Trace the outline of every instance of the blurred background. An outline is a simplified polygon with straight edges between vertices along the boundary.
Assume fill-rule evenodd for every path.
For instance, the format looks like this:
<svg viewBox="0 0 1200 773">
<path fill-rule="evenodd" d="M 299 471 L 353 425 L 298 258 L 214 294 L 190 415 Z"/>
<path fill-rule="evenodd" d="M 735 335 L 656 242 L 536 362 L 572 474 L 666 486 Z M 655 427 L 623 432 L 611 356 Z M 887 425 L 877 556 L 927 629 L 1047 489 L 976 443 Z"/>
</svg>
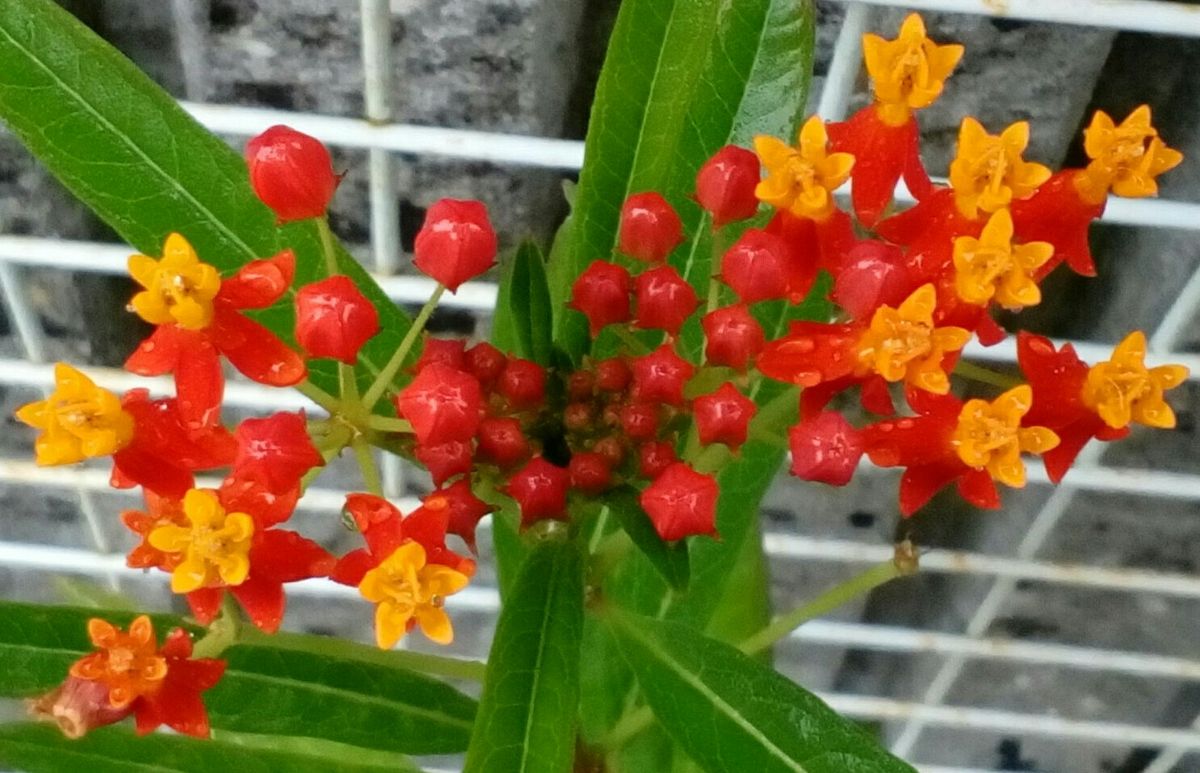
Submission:
<svg viewBox="0 0 1200 773">
<path fill-rule="evenodd" d="M 949 495 L 907 522 L 898 518 L 895 475 L 872 471 L 837 490 L 780 478 L 763 506 L 776 606 L 785 609 L 889 554 L 895 538 L 911 537 L 931 551 L 919 576 L 891 583 L 857 605 L 807 625 L 779 650 L 779 667 L 843 711 L 877 725 L 894 750 L 927 771 L 1200 772 L 1200 442 L 1196 430 L 1200 278 L 1200 6 L 1163 0 L 917 0 L 935 39 L 965 43 L 967 54 L 939 103 L 921 114 L 930 172 L 944 176 L 961 116 L 973 113 L 993 132 L 1016 119 L 1032 121 L 1031 158 L 1056 167 L 1081 161 L 1080 132 L 1097 107 L 1119 118 L 1145 101 L 1168 144 L 1185 152 L 1185 164 L 1162 178 L 1162 202 L 1116 202 L 1092 235 L 1101 277 L 1083 280 L 1060 269 L 1046 282 L 1044 304 L 1020 316 L 1021 327 L 1084 343 L 1084 359 L 1096 359 L 1133 327 L 1148 331 L 1157 359 L 1191 364 L 1194 379 L 1173 394 L 1180 425 L 1174 432 L 1138 433 L 1110 449 L 1091 449 L 1057 493 L 1034 470 L 1027 490 L 1006 493 L 1002 512 L 974 512 Z M 272 123 L 288 123 L 335 145 L 336 166 L 348 172 L 332 211 L 333 226 L 400 304 L 416 306 L 428 296 L 429 283 L 412 276 L 407 253 L 427 205 L 442 196 L 482 198 L 508 246 L 527 236 L 549 239 L 566 211 L 562 182 L 576 177 L 592 94 L 618 0 L 61 0 L 235 146 Z M 120 555 L 132 544 L 115 515 L 138 501 L 107 489 L 104 467 L 39 470 L 31 463 L 32 432 L 11 418 L 15 407 L 40 397 L 57 359 L 89 364 L 105 385 L 128 388 L 117 368 L 146 331 L 123 309 L 132 289 L 122 274 L 127 247 L 44 172 L 9 133 L 0 134 L 0 597 L 73 603 L 115 592 L 148 609 L 173 606 L 163 575 L 131 574 Z M 836 120 L 865 102 L 857 41 L 863 29 L 893 36 L 906 7 L 902 2 L 821 0 L 812 108 Z M 320 582 L 291 594 L 287 628 L 370 640 L 371 616 L 364 605 Z M 332 547 L 349 548 L 354 540 L 340 525 L 341 491 L 359 484 L 352 466 L 337 467 L 303 503 L 298 528 Z M 485 549 L 480 581 L 453 608 L 459 654 L 484 657 L 495 617 L 494 578 Z M 496 287 L 486 280 L 469 285 L 438 312 L 430 328 L 446 334 L 486 338 Z M 425 475 L 390 460 L 385 464 L 389 494 L 404 504 L 431 488 Z M 280 396 L 250 385 L 231 389 L 232 419 L 280 408 Z M 1009 366 L 1012 342 L 975 356 Z"/>
</svg>

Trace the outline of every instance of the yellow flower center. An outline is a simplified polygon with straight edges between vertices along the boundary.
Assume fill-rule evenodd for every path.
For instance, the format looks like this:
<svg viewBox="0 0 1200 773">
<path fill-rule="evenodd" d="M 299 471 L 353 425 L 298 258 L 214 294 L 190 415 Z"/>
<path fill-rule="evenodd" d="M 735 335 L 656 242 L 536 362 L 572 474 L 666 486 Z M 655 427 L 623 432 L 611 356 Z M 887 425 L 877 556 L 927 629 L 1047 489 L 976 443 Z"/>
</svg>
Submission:
<svg viewBox="0 0 1200 773">
<path fill-rule="evenodd" d="M 1037 270 L 1049 260 L 1053 253 L 1053 245 L 1046 242 L 1032 242 L 1021 245 L 1012 245 L 1013 223 L 1009 210 L 1003 209 L 992 214 L 979 239 L 967 236 L 959 237 L 954 242 L 955 289 L 959 298 L 970 304 L 984 306 L 994 297 L 1001 306 L 1011 310 L 1016 310 L 1039 303 L 1041 298 L 1040 291 L 1033 278 Z"/>
<path fill-rule="evenodd" d="M 1157 177 L 1182 162 L 1182 154 L 1166 146 L 1151 123 L 1151 112 L 1149 106 L 1143 105 L 1133 111 L 1119 126 L 1103 111 L 1097 111 L 1085 133 L 1085 151 L 1091 161 L 1075 179 L 1078 190 L 1086 201 L 1097 205 L 1104 200 L 1110 189 L 1118 195 L 1128 197 L 1147 197 L 1157 194 Z"/>
<path fill-rule="evenodd" d="M 161 260 L 138 254 L 129 257 L 128 268 L 133 279 L 145 289 L 134 296 L 131 302 L 131 309 L 147 322 L 157 325 L 174 323 L 186 328 L 196 330 L 204 329 L 212 322 L 213 302 L 221 283 L 219 273 L 213 266 L 200 262 L 196 252 L 183 236 L 173 232 L 167 238 Z"/>
<path fill-rule="evenodd" d="M 956 327 L 934 327 L 933 316 L 936 304 L 936 294 L 932 283 L 918 289 L 896 308 L 882 306 L 875 311 L 869 326 L 856 345 L 860 374 L 875 372 L 891 383 L 902 380 L 916 387 L 937 394 L 949 392 L 949 380 L 941 365 L 945 354 L 962 348 L 970 338 L 969 331 Z"/>
<path fill-rule="evenodd" d="M 1032 406 L 1032 389 L 1027 385 L 1021 385 L 1006 392 L 992 401 L 973 399 L 966 402 L 960 412 L 953 439 L 956 452 L 964 464 L 977 469 L 986 469 L 993 479 L 1008 486 L 1017 488 L 1024 487 L 1026 480 L 1024 465 L 1020 457 L 1021 452 L 1040 454 L 1057 447 L 1060 438 L 1046 427 L 1024 428 L 1020 426 L 1022 419 Z"/>
<path fill-rule="evenodd" d="M 793 147 L 776 138 L 758 135 L 754 141 L 755 149 L 768 175 L 758 184 L 755 193 L 760 200 L 799 217 L 820 221 L 826 220 L 836 207 L 832 193 L 847 180 L 854 163 L 853 155 L 845 153 L 828 153 L 828 140 L 824 123 L 814 115 L 800 129 L 798 147 Z"/>
<path fill-rule="evenodd" d="M 945 81 L 964 53 L 961 45 L 938 45 L 926 36 L 925 26 L 920 16 L 914 13 L 906 17 L 895 40 L 889 41 L 873 34 L 863 35 L 864 62 L 873 82 L 878 112 L 883 122 L 897 127 L 908 120 L 912 110 L 927 107 L 940 95 Z"/>
<path fill-rule="evenodd" d="M 980 210 L 990 213 L 1006 207 L 1015 199 L 1023 199 L 1031 194 L 1052 175 L 1048 168 L 1040 164 L 1024 161 L 1022 155 L 1029 141 L 1029 126 L 1027 122 L 1018 122 L 1011 125 L 999 135 L 990 135 L 975 118 L 968 117 L 963 120 L 960 129 L 956 159 L 951 163 L 949 179 L 955 193 L 956 206 L 964 216 L 973 220 L 977 218 Z"/>
<path fill-rule="evenodd" d="M 96 618 L 89 620 L 88 631 L 92 642 L 100 651 L 84 657 L 71 666 L 70 674 L 76 678 L 104 683 L 109 689 L 109 704 L 118 710 L 127 706 L 140 696 L 157 692 L 167 672 L 166 660 L 158 653 L 152 625 L 148 617 L 143 615 L 132 622 L 128 633 L 123 633 L 106 621 Z"/>
<path fill-rule="evenodd" d="M 35 443 L 35 454 L 38 465 L 70 464 L 89 458 L 111 455 L 125 447 L 133 439 L 134 423 L 131 415 L 123 410 L 120 399 L 113 393 L 98 387 L 83 373 L 63 362 L 55 365 L 55 389 L 46 400 L 30 403 L 18 409 L 16 415 L 19 420 L 42 431 Z"/>
<path fill-rule="evenodd" d="M 177 593 L 189 593 L 201 588 L 238 586 L 246 580 L 250 567 L 249 554 L 255 527 L 252 517 L 244 513 L 226 513 L 214 491 L 193 488 L 184 496 L 183 509 L 188 525 L 164 524 L 153 529 L 148 536 L 149 545 L 168 554 L 182 555 L 182 559 L 172 573 L 172 590 Z"/>
<path fill-rule="evenodd" d="M 375 568 L 367 572 L 359 586 L 361 596 L 377 605 L 375 622 L 377 644 L 382 649 L 391 649 L 413 624 L 418 624 L 427 637 L 440 644 L 449 644 L 453 639 L 453 631 L 449 617 L 443 609 L 444 599 L 465 587 L 468 581 L 467 576 L 443 565 L 426 563 L 426 552 L 419 543 L 410 541 L 403 544 Z"/>
<path fill-rule="evenodd" d="M 1189 369 L 1180 365 L 1168 365 L 1151 368 L 1145 367 L 1146 339 L 1142 331 L 1135 331 L 1127 336 L 1114 350 L 1111 360 L 1093 365 L 1087 374 L 1082 393 L 1083 402 L 1096 412 L 1107 425 L 1118 430 L 1134 422 L 1157 428 L 1174 428 L 1176 416 L 1164 398 L 1164 392 L 1182 383 L 1188 377 Z"/>
</svg>

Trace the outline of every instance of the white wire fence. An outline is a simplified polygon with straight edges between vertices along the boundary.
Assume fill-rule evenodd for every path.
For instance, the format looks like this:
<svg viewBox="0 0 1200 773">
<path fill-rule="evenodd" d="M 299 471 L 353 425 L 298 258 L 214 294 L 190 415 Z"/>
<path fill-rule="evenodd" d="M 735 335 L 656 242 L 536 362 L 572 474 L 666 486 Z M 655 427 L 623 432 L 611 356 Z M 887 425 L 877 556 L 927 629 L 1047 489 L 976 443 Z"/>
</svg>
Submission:
<svg viewBox="0 0 1200 773">
<path fill-rule="evenodd" d="M 1077 466 L 1043 504 L 1012 555 L 932 550 L 921 558 L 924 572 L 982 578 L 990 587 L 961 633 L 932 632 L 903 626 L 817 620 L 799 629 L 792 637 L 802 644 L 937 656 L 942 662 L 917 700 L 833 693 L 824 696 L 835 708 L 857 718 L 889 722 L 898 729 L 891 748 L 902 756 L 912 752 L 928 728 L 950 728 L 1054 739 L 1061 742 L 1159 749 L 1146 773 L 1167 773 L 1189 753 L 1200 752 L 1200 726 L 1174 727 L 1089 721 L 944 703 L 970 662 L 992 661 L 1049 666 L 1167 680 L 1182 685 L 1200 683 L 1200 660 L 1099 647 L 1006 640 L 987 635 L 1020 581 L 1171 598 L 1200 599 L 1200 575 L 1057 563 L 1037 558 L 1079 491 L 1200 501 L 1200 475 L 1125 469 L 1103 465 L 1103 447 L 1093 445 L 1084 451 Z M 390 8 L 389 0 L 361 0 L 366 115 L 359 119 L 190 102 L 183 106 L 214 132 L 246 138 L 275 123 L 286 123 L 336 146 L 368 150 L 372 265 L 388 296 L 401 303 L 422 304 L 433 288 L 427 279 L 395 275 L 404 258 L 397 218 L 396 154 L 480 161 L 506 166 L 577 170 L 584 159 L 582 142 L 405 124 L 392 122 Z M 860 74 L 860 39 L 876 6 L 1000 16 L 1010 19 L 1084 25 L 1200 38 L 1200 12 L 1174 2 L 1142 0 L 836 0 L 847 7 L 817 110 L 828 119 L 843 118 Z M 23 268 L 123 275 L 128 249 L 108 244 L 0 235 L 0 289 L 24 356 L 0 360 L 0 386 L 46 390 L 53 384 L 46 334 L 24 291 Z M 0 485 L 73 491 L 78 496 L 92 549 L 0 541 L 0 567 L 161 583 L 160 577 L 128 569 L 105 535 L 93 498 L 109 492 L 107 472 L 94 468 L 43 470 L 25 459 L 0 459 Z M 771 559 L 855 565 L 887 560 L 890 545 L 768 532 L 765 545 Z M 1200 306 L 1199 271 L 1183 285 L 1150 338 L 1150 362 L 1184 362 L 1200 380 L 1200 355 L 1174 351 Z M 1200 203 L 1158 200 L 1112 200 L 1104 221 L 1142 228 L 1200 229 Z M 235 382 L 226 391 L 229 404 L 248 409 L 316 408 L 301 396 Z M 475 281 L 444 302 L 486 316 L 495 305 L 495 285 Z M 494 589 L 481 587 L 454 596 L 451 606 L 493 616 L 499 603 Z M 316 488 L 306 494 L 303 507 L 317 511 L 340 511 L 344 491 Z M 355 591 L 325 581 L 308 581 L 295 587 L 300 594 L 355 599 Z M 89 369 L 101 384 L 118 390 L 149 383 L 114 369 Z M 1016 351 L 1011 342 L 987 349 L 972 347 L 971 358 L 1012 364 Z M 1076 341 L 1085 359 L 1104 359 L 1112 342 Z M 394 461 L 385 470 L 388 493 L 400 495 L 404 473 Z M 971 769 L 919 765 L 927 773 L 982 773 Z M 1033 485 L 1048 483 L 1038 467 L 1030 467 Z M 176 9 L 187 13 L 186 2 L 175 1 Z M 150 381 L 163 392 L 170 384 Z"/>
</svg>

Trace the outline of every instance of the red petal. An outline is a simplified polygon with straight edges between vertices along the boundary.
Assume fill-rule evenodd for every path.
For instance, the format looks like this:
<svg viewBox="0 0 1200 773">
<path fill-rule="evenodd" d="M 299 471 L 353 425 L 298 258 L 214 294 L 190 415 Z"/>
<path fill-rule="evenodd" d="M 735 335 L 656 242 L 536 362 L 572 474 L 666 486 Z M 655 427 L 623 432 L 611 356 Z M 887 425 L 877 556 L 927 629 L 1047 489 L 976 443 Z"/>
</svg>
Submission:
<svg viewBox="0 0 1200 773">
<path fill-rule="evenodd" d="M 349 553 L 339 559 L 335 568 L 330 574 L 330 579 L 341 584 L 358 587 L 366 573 L 377 566 L 380 559 L 373 556 L 367 548 L 360 548 Z"/>
<path fill-rule="evenodd" d="M 136 374 L 146 376 L 157 376 L 173 371 L 180 358 L 180 352 L 184 342 L 192 338 L 193 334 L 174 325 L 160 325 L 141 343 L 125 363 L 125 368 Z"/>
<path fill-rule="evenodd" d="M 252 261 L 241 268 L 233 277 L 223 280 L 216 300 L 234 309 L 265 308 L 275 303 L 287 290 L 293 281 L 295 270 L 295 256 L 292 250 L 286 249 L 272 258 Z"/>
<path fill-rule="evenodd" d="M 212 341 L 217 347 L 241 373 L 256 382 L 272 386 L 292 386 L 303 380 L 307 375 L 306 365 L 302 357 L 283 343 L 276 335 L 262 325 L 238 313 L 218 309 L 212 328 Z"/>
<path fill-rule="evenodd" d="M 204 588 L 186 594 L 186 599 L 194 617 L 203 625 L 207 625 L 215 619 L 220 610 L 221 604 L 224 598 L 225 588 Z"/>
<path fill-rule="evenodd" d="M 141 697 L 136 710 L 138 732 L 142 735 L 160 724 L 165 724 L 180 733 L 199 738 L 207 738 L 210 734 L 210 727 L 207 712 L 198 691 L 177 685 L 172 683 L 171 675 L 169 671 L 163 685 L 155 695 Z"/>
<path fill-rule="evenodd" d="M 291 531 L 271 529 L 259 532 L 250 551 L 251 570 L 253 578 L 280 583 L 293 582 L 309 578 L 326 576 L 335 569 L 336 559 L 318 544 Z"/>
<path fill-rule="evenodd" d="M 900 511 L 904 517 L 909 517 L 928 502 L 935 493 L 955 479 L 965 469 L 963 465 L 940 464 L 942 465 L 927 465 L 912 467 L 906 470 L 901 480 L 899 496 Z"/>
<path fill-rule="evenodd" d="M 293 513 L 301 493 L 298 485 L 280 493 L 272 492 L 258 479 L 241 475 L 236 471 L 223 481 L 219 494 L 222 503 L 227 511 L 247 513 L 251 515 L 257 528 L 265 529 L 288 520 Z"/>
<path fill-rule="evenodd" d="M 856 156 L 852 174 L 852 201 L 859 220 L 867 227 L 874 225 L 892 200 L 895 188 L 902 174 L 907 171 L 913 157 L 917 155 L 918 138 L 916 121 L 911 118 L 899 126 L 891 126 L 881 121 L 875 105 L 869 105 L 859 111 L 846 122 L 828 126 L 833 151 L 848 152 Z"/>
<path fill-rule="evenodd" d="M 888 382 L 880 376 L 868 377 L 863 383 L 860 392 L 860 401 L 864 408 L 873 413 L 886 416 L 894 415 L 896 411 L 892 398 Z"/>
<path fill-rule="evenodd" d="M 766 375 L 777 380 L 809 387 L 849 376 L 853 371 L 856 361 L 852 351 L 860 330 L 857 326 L 801 322 L 793 325 L 789 334 L 782 338 L 768 343 L 757 359 L 758 368 Z"/>
<path fill-rule="evenodd" d="M 390 503 L 378 496 L 360 493 L 348 495 L 345 507 L 357 525 L 373 555 L 379 560 L 387 558 L 404 540 L 401 512 Z"/>
<path fill-rule="evenodd" d="M 114 471 L 113 479 L 118 483 L 132 482 L 165 497 L 181 499 L 188 490 L 194 487 L 195 479 L 191 472 L 176 466 L 166 461 L 160 456 L 148 453 L 135 446 L 129 446 L 113 455 Z"/>
<path fill-rule="evenodd" d="M 957 486 L 960 495 L 968 502 L 982 509 L 998 509 L 1000 505 L 1000 499 L 997 489 L 993 480 L 986 470 L 977 470 L 971 469 L 958 479 Z"/>
<path fill-rule="evenodd" d="M 187 429 L 194 430 L 218 426 L 220 419 L 220 411 L 225 381 L 217 351 L 207 339 L 196 339 L 183 350 L 175 370 L 175 381 L 179 416 Z"/>
<path fill-rule="evenodd" d="M 285 600 L 283 586 L 280 582 L 255 576 L 252 563 L 252 574 L 244 583 L 229 589 L 245 611 L 254 625 L 266 633 L 275 633 L 281 623 L 285 609 Z"/>
</svg>

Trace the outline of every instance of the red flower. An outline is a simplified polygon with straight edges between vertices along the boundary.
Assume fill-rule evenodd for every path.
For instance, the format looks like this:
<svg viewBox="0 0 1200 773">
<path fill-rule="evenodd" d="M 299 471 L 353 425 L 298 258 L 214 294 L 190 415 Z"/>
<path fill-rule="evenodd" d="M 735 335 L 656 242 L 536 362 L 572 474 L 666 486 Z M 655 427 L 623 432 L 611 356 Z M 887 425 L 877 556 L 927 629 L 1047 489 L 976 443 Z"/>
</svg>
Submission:
<svg viewBox="0 0 1200 773">
<path fill-rule="evenodd" d="M 476 377 L 482 386 L 489 387 L 497 380 L 503 371 L 507 360 L 506 355 L 494 346 L 487 342 L 480 342 L 465 352 L 464 359 L 464 366 L 467 371 Z"/>
<path fill-rule="evenodd" d="M 643 479 L 654 480 L 673 464 L 679 461 L 674 444 L 667 440 L 643 442 L 638 448 L 638 473 Z"/>
<path fill-rule="evenodd" d="M 482 274 L 494 265 L 497 251 L 497 237 L 488 218 L 487 208 L 480 202 L 472 200 L 441 199 L 433 204 L 427 211 L 424 223 L 414 242 L 414 263 L 420 271 L 443 285 L 453 293 L 462 283 Z"/>
<path fill-rule="evenodd" d="M 458 536 L 463 539 L 473 553 L 477 553 L 475 536 L 477 525 L 484 516 L 494 511 L 494 507 L 476 497 L 472 492 L 469 480 L 464 479 L 456 482 L 450 486 L 432 493 L 423 500 L 423 508 L 435 512 L 444 508 L 448 514 L 447 532 Z"/>
<path fill-rule="evenodd" d="M 630 317 L 630 294 L 632 281 L 628 271 L 622 267 L 607 261 L 596 260 L 585 269 L 575 281 L 568 307 L 576 310 L 588 317 L 590 334 L 594 337 L 606 326 L 627 321 Z"/>
<path fill-rule="evenodd" d="M 572 455 L 568 468 L 572 487 L 591 495 L 598 495 L 607 489 L 612 483 L 612 469 L 609 461 L 603 454 L 594 451 L 590 452 L 577 452 Z"/>
<path fill-rule="evenodd" d="M 651 403 L 660 402 L 680 407 L 684 402 L 683 390 L 686 383 L 694 373 L 694 367 L 678 355 L 669 344 L 664 344 L 651 353 L 635 358 L 632 363 L 633 384 L 632 395 L 634 400 Z"/>
<path fill-rule="evenodd" d="M 786 297 L 789 293 L 788 282 L 788 247 L 778 236 L 756 229 L 749 229 L 725 252 L 721 263 L 720 278 L 733 289 L 743 303 L 752 303 Z"/>
<path fill-rule="evenodd" d="M 251 185 L 259 199 L 273 210 L 281 223 L 324 216 L 341 178 L 334 172 L 329 152 L 319 140 L 285 126 L 276 125 L 250 140 L 245 147 Z"/>
<path fill-rule="evenodd" d="M 1044 241 L 1054 245 L 1054 251 L 1050 259 L 1039 268 L 1035 278 L 1040 280 L 1065 261 L 1074 272 L 1084 276 L 1096 276 L 1096 268 L 1090 249 L 1088 234 L 1091 223 L 1103 214 L 1107 201 L 1106 196 L 1095 202 L 1084 201 L 1076 183 L 1081 170 L 1067 169 L 1055 174 L 1038 188 L 1030 198 L 1012 202 L 1011 210 L 1016 238 L 1021 242 Z"/>
<path fill-rule="evenodd" d="M 631 195 L 622 206 L 619 230 L 619 249 L 622 253 L 649 263 L 663 263 L 667 257 L 683 240 L 682 223 L 672 206 L 656 191 Z"/>
<path fill-rule="evenodd" d="M 489 417 L 482 420 L 477 433 L 478 453 L 481 458 L 494 463 L 502 468 L 511 467 L 523 461 L 531 455 L 531 447 L 519 420 L 511 417 Z"/>
<path fill-rule="evenodd" d="M 164 724 L 180 733 L 206 739 L 210 733 L 208 717 L 200 693 L 214 687 L 225 671 L 226 662 L 214 659 L 192 659 L 192 642 L 186 631 L 178 627 L 170 632 L 161 648 L 157 646 L 153 625 L 148 617 L 143 615 L 133 620 L 126 634 L 98 617 L 88 621 L 88 634 L 98 651 L 85 656 L 74 663 L 64 684 L 34 702 L 31 708 L 34 714 L 57 722 L 68 738 L 79 738 L 92 729 L 117 722 L 131 714 L 135 716 L 137 734 L 144 735 Z"/>
<path fill-rule="evenodd" d="M 760 165 L 757 156 L 747 149 L 729 144 L 716 152 L 698 171 L 696 183 L 696 199 L 700 206 L 711 214 L 714 227 L 719 228 L 728 223 L 752 217 L 758 210 L 758 200 L 754 192 L 759 180 Z"/>
<path fill-rule="evenodd" d="M 134 430 L 131 442 L 113 455 L 112 484 L 119 489 L 139 485 L 156 494 L 178 499 L 194 484 L 194 472 L 225 467 L 233 463 L 237 449 L 236 440 L 225 428 L 217 425 L 188 429 L 181 414 L 178 400 L 171 398 L 151 400 L 147 390 L 135 388 L 122 397 L 122 408 L 133 417 Z"/>
<path fill-rule="evenodd" d="M 141 376 L 174 375 L 180 413 L 189 429 L 216 425 L 225 384 L 218 355 L 223 355 L 243 374 L 254 381 L 271 386 L 293 386 L 308 375 L 304 360 L 267 328 L 242 314 L 242 310 L 265 308 L 279 300 L 291 284 L 295 266 L 295 255 L 288 249 L 271 259 L 251 261 L 229 279 L 216 280 L 215 269 L 200 263 L 190 245 L 178 234 L 169 235 L 161 262 L 139 254 L 130 258 L 130 272 L 146 290 L 137 294 L 131 303 L 141 318 L 159 326 L 126 361 L 125 368 Z"/>
<path fill-rule="evenodd" d="M 599 361 L 595 365 L 595 381 L 597 389 L 610 393 L 619 393 L 624 391 L 628 386 L 632 377 L 631 371 L 627 363 L 620 357 L 614 357 Z"/>
<path fill-rule="evenodd" d="M 452 440 L 434 445 L 417 444 L 415 451 L 416 458 L 430 473 L 435 486 L 440 486 L 455 475 L 469 474 L 473 467 L 474 450 L 470 440 Z"/>
<path fill-rule="evenodd" d="M 381 329 L 376 308 L 362 293 L 348 276 L 336 275 L 303 287 L 296 293 L 296 338 L 301 347 L 312 357 L 328 357 L 350 365 L 355 364 L 361 347 Z"/>
<path fill-rule="evenodd" d="M 789 441 L 792 457 L 791 473 L 804 480 L 821 482 L 837 486 L 846 485 L 851 479 L 864 451 L 862 437 L 854 427 L 847 422 L 841 414 L 827 411 L 793 426 L 789 431 Z"/>
<path fill-rule="evenodd" d="M 636 317 L 637 326 L 644 329 L 661 329 L 672 335 L 677 335 L 683 324 L 695 310 L 699 303 L 695 290 L 673 267 L 664 265 L 644 271 L 636 279 L 637 312 Z"/>
<path fill-rule="evenodd" d="M 625 436 L 634 441 L 642 441 L 654 439 L 658 435 L 659 425 L 659 413 L 658 406 L 650 403 L 633 403 L 620 407 L 618 419 Z"/>
<path fill-rule="evenodd" d="M 445 542 L 453 509 L 446 495 L 447 490 L 430 495 L 422 505 L 406 517 L 394 506 L 385 499 L 371 494 L 359 493 L 347 495 L 345 510 L 352 518 L 366 542 L 366 547 L 355 550 L 342 557 L 330 576 L 335 582 L 356 587 L 368 571 L 387 559 L 402 545 L 408 542 L 416 542 L 422 546 L 428 563 L 446 566 L 468 576 L 474 575 L 475 562 L 448 549 Z"/>
<path fill-rule="evenodd" d="M 860 222 L 869 227 L 874 225 L 892 201 L 894 190 L 901 176 L 916 198 L 921 199 L 931 191 L 932 185 L 919 156 L 919 129 L 915 116 L 910 114 L 904 122 L 893 124 L 883 120 L 878 108 L 872 105 L 861 109 L 846 122 L 830 124 L 828 128 L 832 147 L 835 151 L 848 152 L 856 158 L 851 173 L 853 206 Z"/>
<path fill-rule="evenodd" d="M 765 334 L 761 326 L 744 305 L 735 305 L 714 310 L 703 317 L 701 323 L 706 336 L 705 357 L 708 365 L 727 366 L 744 373 L 752 359 L 757 357 L 765 344 Z"/>
<path fill-rule="evenodd" d="M 715 392 L 695 398 L 692 405 L 700 442 L 704 444 L 723 443 L 732 450 L 739 448 L 746 440 L 750 422 L 756 413 L 757 407 L 754 402 L 746 397 L 730 382 L 725 382 Z"/>
<path fill-rule="evenodd" d="M 411 371 L 418 374 L 426 367 L 434 363 L 438 363 L 463 371 L 469 371 L 466 362 L 466 341 L 459 339 L 451 339 L 427 337 L 422 347 L 420 356 Z"/>
<path fill-rule="evenodd" d="M 514 357 L 508 360 L 499 380 L 497 389 L 501 395 L 507 399 L 510 408 L 515 411 L 524 410 L 541 406 L 545 402 L 546 372 L 543 367 L 529 360 Z"/>
<path fill-rule="evenodd" d="M 479 382 L 472 376 L 460 370 L 435 362 L 422 370 L 410 384 L 404 388 L 396 398 L 397 412 L 410 423 L 420 445 L 433 446 L 456 440 L 468 440 L 474 436 L 481 420 L 482 394 Z"/>
<path fill-rule="evenodd" d="M 324 465 L 324 460 L 313 444 L 308 432 L 304 413 L 275 413 L 269 417 L 245 419 L 236 429 L 234 435 L 238 444 L 238 451 L 234 466 L 236 476 L 259 481 L 272 494 L 281 494 L 297 489 L 303 476 L 315 467 Z"/>
<path fill-rule="evenodd" d="M 700 474 L 684 463 L 674 463 L 658 476 L 641 495 L 640 502 L 663 540 L 671 541 L 698 534 L 716 535 L 716 508 L 719 492 L 717 482 L 712 476 Z"/>
<path fill-rule="evenodd" d="M 520 507 L 522 528 L 527 527 L 538 521 L 547 519 L 566 520 L 567 493 L 570 483 L 570 476 L 568 471 L 549 462 L 539 456 L 529 462 L 510 479 L 505 491 Z"/>
<path fill-rule="evenodd" d="M 869 319 L 876 309 L 884 305 L 896 307 L 915 289 L 905 257 L 900 248 L 883 242 L 868 240 L 857 243 L 846 255 L 844 264 L 836 279 L 831 298 L 855 319 Z"/>
</svg>

